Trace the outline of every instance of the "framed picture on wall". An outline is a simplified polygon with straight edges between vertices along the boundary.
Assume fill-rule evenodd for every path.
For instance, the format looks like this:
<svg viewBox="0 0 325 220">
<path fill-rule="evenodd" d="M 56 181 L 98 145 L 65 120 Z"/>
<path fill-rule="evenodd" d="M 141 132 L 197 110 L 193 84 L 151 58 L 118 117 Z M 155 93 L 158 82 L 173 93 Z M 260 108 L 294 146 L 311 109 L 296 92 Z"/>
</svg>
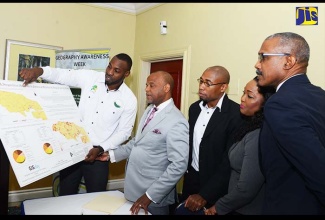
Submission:
<svg viewBox="0 0 325 220">
<path fill-rule="evenodd" d="M 6 52 L 5 63 L 4 80 L 24 81 L 19 77 L 19 71 L 23 68 L 30 68 L 35 67 L 48 66 L 55 67 L 56 60 L 55 59 L 56 51 L 64 49 L 62 48 L 64 47 L 32 43 L 7 39 L 6 42 Z"/>
</svg>

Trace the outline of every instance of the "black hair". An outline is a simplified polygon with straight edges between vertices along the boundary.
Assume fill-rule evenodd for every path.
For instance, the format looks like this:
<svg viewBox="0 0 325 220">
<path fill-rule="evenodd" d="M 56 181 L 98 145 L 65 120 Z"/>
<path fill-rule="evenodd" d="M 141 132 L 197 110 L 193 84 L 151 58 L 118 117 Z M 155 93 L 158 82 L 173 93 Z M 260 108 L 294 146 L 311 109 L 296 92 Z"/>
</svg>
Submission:
<svg viewBox="0 0 325 220">
<path fill-rule="evenodd" d="M 246 116 L 242 114 L 241 115 L 244 120 L 234 134 L 234 141 L 237 142 L 241 140 L 246 134 L 256 129 L 261 128 L 263 122 L 264 116 L 264 106 L 267 101 L 275 92 L 275 88 L 270 86 L 258 86 L 258 92 L 263 95 L 264 99 L 261 109 L 256 112 L 253 116 Z M 257 83 L 258 79 L 258 76 L 255 76 L 254 79 Z"/>
<path fill-rule="evenodd" d="M 116 57 L 120 60 L 122 60 L 126 62 L 128 66 L 128 71 L 130 71 L 132 67 L 132 60 L 130 56 L 124 53 L 121 53 L 114 56 Z"/>
</svg>

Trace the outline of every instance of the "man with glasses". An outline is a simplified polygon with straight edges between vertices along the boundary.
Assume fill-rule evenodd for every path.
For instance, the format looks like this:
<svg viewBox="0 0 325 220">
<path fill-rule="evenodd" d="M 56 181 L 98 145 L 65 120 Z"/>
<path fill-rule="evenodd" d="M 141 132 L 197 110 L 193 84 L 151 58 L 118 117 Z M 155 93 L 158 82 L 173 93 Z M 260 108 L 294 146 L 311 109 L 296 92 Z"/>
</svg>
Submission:
<svg viewBox="0 0 325 220">
<path fill-rule="evenodd" d="M 266 103 L 264 109 L 265 118 L 260 135 L 260 166 L 266 181 L 263 214 L 272 215 L 325 215 L 325 209 L 325 91 L 321 88 L 312 84 L 306 76 L 310 53 L 309 45 L 303 37 L 297 34 L 289 32 L 272 34 L 265 39 L 258 53 L 258 60 L 255 66 L 258 77 L 258 85 L 263 86 L 273 86 L 277 91 Z"/>
<path fill-rule="evenodd" d="M 221 197 L 227 193 L 230 171 L 230 167 L 228 159 L 228 150 L 232 142 L 232 133 L 238 127 L 241 122 L 239 104 L 229 99 L 226 93 L 230 79 L 230 75 L 226 68 L 219 66 L 213 66 L 206 69 L 198 80 L 199 84 L 199 89 L 198 94 L 200 99 L 191 105 L 189 109 L 190 142 L 190 150 L 188 168 L 184 176 L 183 187 L 181 201 L 185 202 L 176 210 L 176 214 L 204 214 L 202 210 L 211 206 Z"/>
</svg>

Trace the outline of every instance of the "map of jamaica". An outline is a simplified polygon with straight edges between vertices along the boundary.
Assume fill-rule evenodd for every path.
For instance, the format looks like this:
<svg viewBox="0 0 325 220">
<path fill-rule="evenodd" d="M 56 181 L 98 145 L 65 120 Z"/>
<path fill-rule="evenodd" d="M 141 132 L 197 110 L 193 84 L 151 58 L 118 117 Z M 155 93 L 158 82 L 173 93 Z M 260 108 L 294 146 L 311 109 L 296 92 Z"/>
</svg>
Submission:
<svg viewBox="0 0 325 220">
<path fill-rule="evenodd" d="M 11 92 L 4 91 L 0 91 L 0 105 L 7 109 L 10 113 L 19 113 L 26 117 L 27 117 L 26 113 L 31 113 L 34 118 L 38 119 L 47 120 L 47 117 L 44 111 L 39 103 L 33 100 L 29 99 L 24 96 L 23 95 Z"/>
<path fill-rule="evenodd" d="M 54 131 L 60 132 L 66 139 L 72 139 L 77 140 L 78 136 L 84 144 L 90 142 L 90 140 L 87 134 L 83 128 L 71 122 L 60 122 L 60 121 L 55 124 L 52 125 L 53 132 Z"/>
</svg>

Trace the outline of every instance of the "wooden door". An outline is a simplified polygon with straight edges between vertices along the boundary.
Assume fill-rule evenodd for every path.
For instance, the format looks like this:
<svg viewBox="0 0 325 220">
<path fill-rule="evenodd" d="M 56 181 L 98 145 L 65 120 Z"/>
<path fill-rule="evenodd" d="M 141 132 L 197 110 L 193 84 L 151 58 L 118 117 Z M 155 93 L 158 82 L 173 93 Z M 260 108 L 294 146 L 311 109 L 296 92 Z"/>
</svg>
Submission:
<svg viewBox="0 0 325 220">
<path fill-rule="evenodd" d="M 175 104 L 178 109 L 180 109 L 181 98 L 182 82 L 182 69 L 183 61 L 184 60 L 181 59 L 177 60 L 163 61 L 159 62 L 151 63 L 151 69 L 150 73 L 161 70 L 167 72 L 171 74 L 174 80 L 174 88 L 172 94 L 173 99 Z"/>
</svg>

